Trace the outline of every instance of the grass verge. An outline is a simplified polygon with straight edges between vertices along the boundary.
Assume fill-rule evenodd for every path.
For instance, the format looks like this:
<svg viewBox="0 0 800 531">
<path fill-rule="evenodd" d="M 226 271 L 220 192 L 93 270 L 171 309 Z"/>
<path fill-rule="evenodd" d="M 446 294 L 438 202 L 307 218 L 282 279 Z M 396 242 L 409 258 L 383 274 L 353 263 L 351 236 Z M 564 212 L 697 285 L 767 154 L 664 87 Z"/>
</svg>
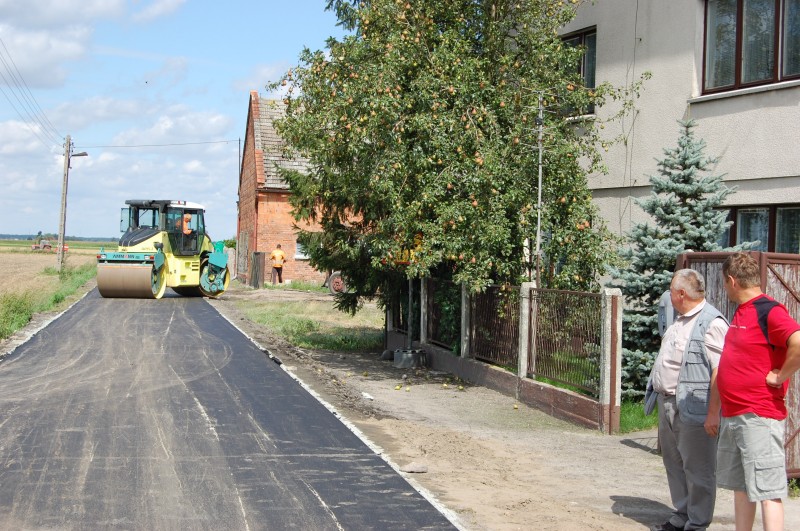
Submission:
<svg viewBox="0 0 800 531">
<path fill-rule="evenodd" d="M 288 290 L 310 292 L 329 293 L 329 289 L 316 282 L 311 282 L 298 280 L 294 280 L 289 284 L 278 284 L 274 285 L 269 282 L 265 283 L 264 289 L 277 290 Z"/>
<path fill-rule="evenodd" d="M 96 264 L 85 264 L 77 267 L 65 267 L 60 276 L 59 281 L 54 289 L 42 291 L 31 291 L 20 293 L 8 293 L 0 295 L 0 339 L 5 339 L 28 323 L 35 313 L 52 310 L 62 303 L 88 281 L 96 275 Z M 58 271 L 54 268 L 46 268 L 42 273 L 46 275 L 59 275 Z"/>
<path fill-rule="evenodd" d="M 647 417 L 644 413 L 642 401 L 623 401 L 620 410 L 620 433 L 626 433 L 651 429 L 657 427 L 658 423 L 658 417 L 657 410 Z"/>
<path fill-rule="evenodd" d="M 303 348 L 357 352 L 381 350 L 383 343 L 383 314 L 375 308 L 365 308 L 353 316 L 333 310 L 330 302 L 305 301 L 301 302 L 271 302 L 251 302 L 239 304 L 240 310 L 244 312 L 250 320 L 263 325 L 292 344 Z"/>
</svg>

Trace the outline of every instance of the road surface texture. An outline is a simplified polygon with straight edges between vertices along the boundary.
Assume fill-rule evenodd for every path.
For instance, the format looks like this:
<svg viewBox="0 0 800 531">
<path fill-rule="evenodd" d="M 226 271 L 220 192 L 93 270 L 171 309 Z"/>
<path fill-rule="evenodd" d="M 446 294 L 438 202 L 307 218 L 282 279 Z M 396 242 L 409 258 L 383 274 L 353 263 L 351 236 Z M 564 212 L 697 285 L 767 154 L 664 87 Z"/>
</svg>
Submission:
<svg viewBox="0 0 800 531">
<path fill-rule="evenodd" d="M 0 370 L 0 529 L 244 529 L 453 529 L 452 523 L 320 402 L 203 299 L 172 296 L 160 300 L 102 299 L 95 290 L 2 359 Z"/>
</svg>

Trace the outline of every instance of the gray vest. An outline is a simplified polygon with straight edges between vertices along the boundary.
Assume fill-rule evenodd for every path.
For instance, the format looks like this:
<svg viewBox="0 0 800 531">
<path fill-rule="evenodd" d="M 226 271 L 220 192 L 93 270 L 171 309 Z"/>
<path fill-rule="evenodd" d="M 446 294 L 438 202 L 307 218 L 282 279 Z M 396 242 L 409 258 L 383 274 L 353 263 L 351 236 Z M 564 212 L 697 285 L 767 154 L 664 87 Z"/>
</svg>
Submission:
<svg viewBox="0 0 800 531">
<path fill-rule="evenodd" d="M 712 305 L 706 301 L 704 308 L 700 311 L 685 349 L 680 370 L 676 394 L 677 406 L 681 420 L 687 424 L 694 425 L 703 425 L 707 416 L 712 368 L 706 351 L 705 340 L 705 335 L 711 322 L 717 318 L 722 318 L 727 323 L 724 316 Z M 655 405 L 656 394 L 652 387 L 652 371 L 645 396 L 646 411 L 648 415 Z"/>
</svg>

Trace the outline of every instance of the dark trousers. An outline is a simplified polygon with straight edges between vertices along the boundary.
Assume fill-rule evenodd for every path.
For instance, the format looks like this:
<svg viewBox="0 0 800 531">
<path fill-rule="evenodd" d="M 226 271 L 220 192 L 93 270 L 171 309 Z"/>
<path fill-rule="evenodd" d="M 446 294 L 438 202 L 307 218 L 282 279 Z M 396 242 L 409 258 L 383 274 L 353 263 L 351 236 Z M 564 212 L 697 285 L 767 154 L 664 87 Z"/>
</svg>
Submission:
<svg viewBox="0 0 800 531">
<path fill-rule="evenodd" d="M 273 267 L 272 270 L 272 284 L 276 284 L 276 277 L 278 283 L 283 283 L 282 276 L 282 267 Z"/>
</svg>

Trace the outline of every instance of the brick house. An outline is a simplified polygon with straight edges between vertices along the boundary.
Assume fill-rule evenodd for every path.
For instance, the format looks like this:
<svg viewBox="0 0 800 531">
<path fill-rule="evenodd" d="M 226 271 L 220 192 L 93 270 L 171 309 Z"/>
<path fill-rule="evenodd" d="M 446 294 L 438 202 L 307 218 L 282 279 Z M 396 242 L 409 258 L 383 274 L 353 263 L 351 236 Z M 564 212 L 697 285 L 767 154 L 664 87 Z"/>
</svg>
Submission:
<svg viewBox="0 0 800 531">
<path fill-rule="evenodd" d="M 294 220 L 288 200 L 289 194 L 288 185 L 279 176 L 277 167 L 302 170 L 306 167 L 304 161 L 287 161 L 282 156 L 283 143 L 273 127 L 273 121 L 284 115 L 284 107 L 281 102 L 260 97 L 257 91 L 251 91 L 250 95 L 245 140 L 239 176 L 238 207 L 237 276 L 243 283 L 252 284 L 258 274 L 259 268 L 263 270 L 262 279 L 269 281 L 271 270 L 269 255 L 279 243 L 287 257 L 283 275 L 284 281 L 299 280 L 322 283 L 326 275 L 311 266 L 296 241 L 295 225 L 307 228 Z"/>
</svg>

